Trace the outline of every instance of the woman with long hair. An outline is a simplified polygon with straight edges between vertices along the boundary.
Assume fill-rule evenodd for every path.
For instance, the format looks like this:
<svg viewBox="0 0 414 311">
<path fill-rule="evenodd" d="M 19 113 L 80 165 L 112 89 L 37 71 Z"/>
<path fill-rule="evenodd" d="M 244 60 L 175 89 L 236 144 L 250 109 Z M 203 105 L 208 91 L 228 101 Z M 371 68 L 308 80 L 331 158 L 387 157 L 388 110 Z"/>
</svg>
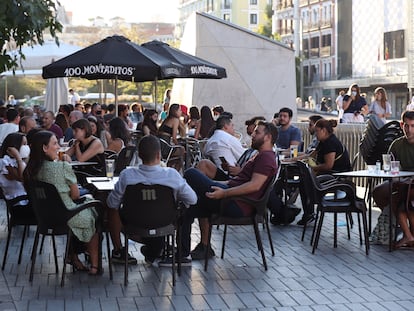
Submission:
<svg viewBox="0 0 414 311">
<path fill-rule="evenodd" d="M 200 123 L 196 130 L 194 137 L 197 139 L 204 139 L 209 138 L 209 134 L 210 134 L 212 129 L 215 127 L 215 123 L 211 110 L 208 106 L 204 106 L 201 108 L 200 119 Z"/>
<path fill-rule="evenodd" d="M 142 131 L 144 135 L 152 135 L 157 136 L 158 134 L 158 129 L 157 125 L 158 115 L 157 111 L 153 109 L 149 109 L 144 111 L 144 120 L 140 123 L 137 125 L 137 129 Z"/>
<path fill-rule="evenodd" d="M 121 118 L 117 117 L 112 119 L 109 123 L 109 130 L 110 138 L 108 142 L 108 146 L 107 149 L 116 152 L 114 153 L 119 153 L 122 149 L 126 145 L 129 143 L 130 137 L 129 131 L 126 127 L 125 123 Z"/>
<path fill-rule="evenodd" d="M 388 101 L 387 94 L 384 88 L 383 87 L 379 87 L 375 89 L 374 94 L 375 98 L 373 102 L 371 104 L 369 109 L 369 113 L 373 114 L 379 117 L 384 123 L 384 124 L 388 121 L 385 119 L 391 116 L 391 105 Z"/>
<path fill-rule="evenodd" d="M 97 138 L 92 135 L 92 130 L 89 121 L 86 119 L 81 119 L 76 121 L 72 124 L 72 128 L 74 132 L 74 138 L 75 140 L 72 146 L 65 152 L 71 157 L 75 157 L 77 161 L 84 162 L 96 162 L 96 165 L 89 165 L 84 167 L 83 171 L 90 174 L 95 175 L 104 175 L 105 161 L 104 148 L 101 140 Z"/>
<path fill-rule="evenodd" d="M 168 115 L 159 128 L 159 134 L 161 137 L 169 142 L 171 141 L 173 144 L 177 145 L 178 143 L 178 135 L 184 136 L 185 133 L 180 133 L 180 118 L 182 114 L 182 112 L 179 105 L 177 104 L 172 104 L 170 106 Z"/>
<path fill-rule="evenodd" d="M 348 94 L 344 96 L 343 101 L 343 106 L 344 113 L 342 119 L 343 123 L 364 123 L 364 114 L 368 113 L 368 106 L 365 98 L 361 96 L 360 88 L 357 84 L 353 84 L 349 87 Z"/>
<path fill-rule="evenodd" d="M 41 131 L 35 134 L 31 149 L 30 158 L 26 168 L 23 174 L 25 184 L 28 185 L 35 180 L 46 182 L 54 185 L 58 192 L 67 209 L 75 209 L 77 206 L 76 200 L 80 198 L 79 190 L 76 177 L 70 165 L 65 161 L 58 161 L 58 151 L 60 147 L 56 137 L 51 131 Z M 91 209 L 85 209 L 73 217 L 68 221 L 68 225 L 77 239 L 81 242 L 86 244 L 87 250 L 90 256 L 91 265 L 89 269 L 80 261 L 75 250 L 72 248 L 68 264 L 72 264 L 75 269 L 82 271 L 89 271 L 89 274 L 95 275 L 100 273 L 98 266 L 98 253 L 99 239 L 95 227 L 96 212 Z"/>
<path fill-rule="evenodd" d="M 30 148 L 27 144 L 27 140 L 24 134 L 20 133 L 10 133 L 4 140 L 0 150 L 0 186 L 6 199 L 9 200 L 22 195 L 26 195 L 26 192 L 22 183 L 23 179 L 23 172 L 26 166 L 24 159 L 28 159 L 30 152 Z M 20 201 L 18 205 L 27 205 L 25 201 Z"/>
<path fill-rule="evenodd" d="M 333 172 L 342 172 L 351 170 L 351 166 L 348 152 L 346 148 L 336 136 L 333 129 L 337 126 L 337 121 L 332 119 L 333 120 L 320 119 L 315 124 L 315 134 L 319 142 L 319 143 L 315 151 L 317 156 L 317 165 L 312 168 L 318 174 L 327 174 Z"/>
<path fill-rule="evenodd" d="M 194 137 L 198 127 L 200 126 L 200 112 L 198 108 L 196 106 L 192 106 L 189 110 L 189 119 L 187 124 L 188 132 L 188 136 L 192 136 Z"/>
</svg>

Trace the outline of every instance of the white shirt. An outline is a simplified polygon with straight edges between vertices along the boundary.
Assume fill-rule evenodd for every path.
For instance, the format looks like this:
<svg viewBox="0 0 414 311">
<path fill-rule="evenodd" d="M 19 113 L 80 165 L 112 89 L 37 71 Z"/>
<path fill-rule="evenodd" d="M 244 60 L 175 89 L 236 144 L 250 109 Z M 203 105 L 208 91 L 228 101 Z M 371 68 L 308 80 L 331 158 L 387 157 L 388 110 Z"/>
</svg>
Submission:
<svg viewBox="0 0 414 311">
<path fill-rule="evenodd" d="M 13 123 L 5 123 L 0 125 L 0 146 L 1 146 L 4 140 L 10 133 L 14 133 L 18 132 L 19 128 L 19 127 L 17 124 Z"/>
<path fill-rule="evenodd" d="M 71 97 L 70 101 L 71 105 L 75 106 L 75 104 L 80 102 L 80 97 L 78 93 L 74 92 L 72 96 Z"/>
<path fill-rule="evenodd" d="M 11 180 L 7 179 L 5 175 L 8 175 L 9 173 L 6 166 L 18 167 L 16 160 L 13 158 L 11 158 L 7 155 L 5 155 L 4 158 L 0 159 L 0 187 L 2 188 L 5 198 L 9 200 L 22 195 L 26 195 L 26 192 L 22 182 L 15 180 Z M 22 201 L 18 203 L 21 205 L 27 204 L 27 201 Z M 21 164 L 25 166 L 24 162 Z"/>
<path fill-rule="evenodd" d="M 234 166 L 245 150 L 240 142 L 237 138 L 223 130 L 217 129 L 214 133 L 208 140 L 205 146 L 205 154 L 210 157 L 211 157 L 216 166 L 221 167 L 221 161 L 218 157 L 224 157 L 229 164 L 229 165 Z"/>
</svg>

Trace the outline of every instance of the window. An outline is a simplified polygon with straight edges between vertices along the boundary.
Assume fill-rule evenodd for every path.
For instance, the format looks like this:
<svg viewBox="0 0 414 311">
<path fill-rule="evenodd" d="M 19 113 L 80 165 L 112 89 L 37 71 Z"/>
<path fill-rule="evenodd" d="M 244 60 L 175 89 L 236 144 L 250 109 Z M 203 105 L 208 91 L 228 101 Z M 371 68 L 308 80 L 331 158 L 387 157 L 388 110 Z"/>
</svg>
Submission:
<svg viewBox="0 0 414 311">
<path fill-rule="evenodd" d="M 231 0 L 225 0 L 224 3 L 224 9 L 231 9 Z"/>
<path fill-rule="evenodd" d="M 405 35 L 404 34 L 404 30 L 399 30 L 395 31 L 384 33 L 384 60 L 400 58 L 404 58 L 405 56 L 404 45 L 404 40 Z"/>
<path fill-rule="evenodd" d="M 256 25 L 257 23 L 257 14 L 250 14 L 250 24 L 252 24 Z"/>
<path fill-rule="evenodd" d="M 227 21 L 231 21 L 230 16 L 230 14 L 226 13 L 227 14 L 223 14 L 223 20 Z"/>
<path fill-rule="evenodd" d="M 250 0 L 250 5 L 257 5 L 257 0 Z"/>
</svg>

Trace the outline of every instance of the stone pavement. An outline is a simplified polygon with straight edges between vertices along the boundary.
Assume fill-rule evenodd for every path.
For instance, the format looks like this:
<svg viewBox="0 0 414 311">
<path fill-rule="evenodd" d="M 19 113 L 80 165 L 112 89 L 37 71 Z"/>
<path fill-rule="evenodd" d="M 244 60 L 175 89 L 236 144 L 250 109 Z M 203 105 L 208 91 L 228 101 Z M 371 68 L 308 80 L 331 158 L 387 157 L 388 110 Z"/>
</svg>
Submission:
<svg viewBox="0 0 414 311">
<path fill-rule="evenodd" d="M 272 226 L 271 230 L 277 254 L 271 257 L 268 241 L 262 229 L 261 230 L 269 267 L 268 271 L 264 271 L 257 248 L 252 227 L 229 229 L 224 260 L 217 257 L 209 262 L 209 272 L 204 272 L 202 262 L 193 262 L 192 267 L 183 267 L 182 273 L 173 289 L 170 268 L 146 267 L 142 264 L 143 257 L 139 252 L 140 245 L 131 243 L 130 248 L 139 260 L 138 266 L 129 266 L 129 286 L 123 287 L 123 266 L 115 266 L 114 280 L 110 282 L 106 258 L 104 262 L 105 274 L 99 277 L 91 277 L 84 273 L 71 274 L 69 266 L 65 287 L 60 288 L 60 277 L 54 273 L 54 267 L 50 244 L 46 238 L 44 253 L 38 256 L 33 284 L 29 284 L 30 254 L 34 233 L 34 227 L 25 246 L 23 262 L 17 266 L 17 254 L 22 230 L 16 229 L 7 264 L 0 276 L 0 310 L 162 310 L 357 310 L 414 310 L 414 254 L 412 250 L 401 250 L 389 253 L 386 246 L 372 245 L 369 256 L 365 256 L 364 247 L 359 245 L 357 225 L 353 228 L 351 240 L 346 240 L 346 226 L 339 226 L 338 248 L 333 249 L 332 216 L 328 215 L 316 254 L 312 256 L 309 241 L 311 230 L 308 231 L 304 242 L 300 241 L 301 227 L 295 225 L 285 226 Z M 6 239 L 5 207 L 3 203 L 0 207 L 0 254 L 2 260 Z M 212 239 L 216 253 L 220 253 L 222 229 L 214 229 Z M 63 247 L 63 240 L 59 239 L 59 263 L 61 267 Z M 199 234 L 194 225 L 193 244 L 198 242 Z"/>
</svg>

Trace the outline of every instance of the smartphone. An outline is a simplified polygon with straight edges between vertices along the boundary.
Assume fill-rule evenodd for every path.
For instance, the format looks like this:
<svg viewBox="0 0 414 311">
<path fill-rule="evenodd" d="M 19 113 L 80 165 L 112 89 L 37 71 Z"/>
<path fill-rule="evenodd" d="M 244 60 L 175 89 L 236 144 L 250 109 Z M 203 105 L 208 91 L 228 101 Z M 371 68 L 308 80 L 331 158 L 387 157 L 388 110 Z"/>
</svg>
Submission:
<svg viewBox="0 0 414 311">
<path fill-rule="evenodd" d="M 221 160 L 222 164 L 227 164 L 228 166 L 228 164 L 227 160 L 223 157 L 222 156 L 218 158 Z"/>
</svg>

